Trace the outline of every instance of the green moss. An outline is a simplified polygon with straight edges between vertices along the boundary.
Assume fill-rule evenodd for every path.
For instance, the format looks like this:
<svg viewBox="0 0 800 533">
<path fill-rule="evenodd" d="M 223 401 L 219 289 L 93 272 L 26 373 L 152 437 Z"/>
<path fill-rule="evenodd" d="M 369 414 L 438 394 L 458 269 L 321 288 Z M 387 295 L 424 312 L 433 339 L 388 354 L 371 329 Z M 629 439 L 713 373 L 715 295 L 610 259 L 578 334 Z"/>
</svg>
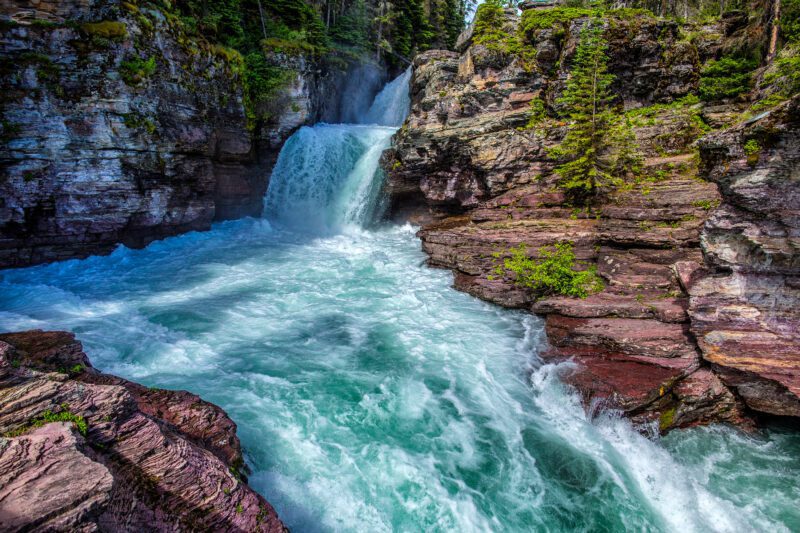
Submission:
<svg viewBox="0 0 800 533">
<path fill-rule="evenodd" d="M 800 92 L 800 44 L 793 44 L 781 50 L 774 62 L 765 73 L 764 77 L 764 81 L 770 86 L 777 96 L 775 98 L 783 97 L 788 98 Z"/>
<path fill-rule="evenodd" d="M 702 199 L 704 200 L 697 200 L 691 203 L 694 206 L 706 210 L 710 210 L 715 208 L 719 206 L 720 202 L 719 200 Z"/>
<path fill-rule="evenodd" d="M 677 410 L 677 407 L 671 407 L 661 412 L 659 419 L 659 430 L 664 431 L 672 427 Z"/>
<path fill-rule="evenodd" d="M 63 25 L 58 23 L 46 20 L 40 19 L 35 19 L 30 22 L 30 26 L 38 28 L 47 29 L 53 29 L 63 27 Z"/>
<path fill-rule="evenodd" d="M 770 109 L 784 102 L 787 98 L 785 96 L 775 93 L 777 94 L 772 94 L 761 100 L 760 100 L 751 106 L 749 115 L 761 112 L 765 110 Z"/>
<path fill-rule="evenodd" d="M 563 34 L 571 21 L 579 18 L 600 16 L 603 12 L 601 9 L 576 7 L 561 6 L 547 9 L 539 9 L 527 10 L 523 12 L 520 25 L 523 31 L 529 34 L 538 30 L 549 29 L 553 29 L 558 33 Z"/>
<path fill-rule="evenodd" d="M 137 112 L 127 113 L 123 115 L 123 124 L 130 129 L 138 130 L 140 129 L 144 130 L 151 135 L 155 133 L 157 129 L 156 124 L 149 117 Z"/>
<path fill-rule="evenodd" d="M 88 425 L 83 416 L 77 415 L 70 412 L 67 404 L 61 404 L 61 411 L 55 412 L 48 410 L 35 417 L 19 428 L 5 433 L 2 436 L 6 438 L 16 437 L 24 434 L 34 429 L 50 423 L 59 422 L 71 422 L 81 435 L 86 436 L 88 429 Z"/>
<path fill-rule="evenodd" d="M 585 298 L 590 294 L 603 290 L 604 286 L 594 267 L 576 261 L 571 242 L 560 242 L 551 247 L 543 247 L 538 250 L 539 260 L 534 260 L 528 256 L 527 247 L 523 244 L 509 250 L 510 256 L 500 260 L 502 254 L 498 252 L 493 255 L 498 261 L 494 271 L 498 276 L 513 275 L 515 285 L 529 289 L 537 298 L 552 295 L 561 295 Z"/>
<path fill-rule="evenodd" d="M 84 33 L 90 37 L 96 37 L 108 40 L 112 42 L 120 42 L 126 39 L 128 35 L 126 26 L 124 23 L 116 21 L 100 21 L 81 24 L 80 28 Z"/>
<path fill-rule="evenodd" d="M 215 44 L 209 46 L 209 50 L 211 53 L 229 63 L 234 70 L 239 70 L 243 63 L 243 57 L 237 50 L 221 45 Z"/>
</svg>

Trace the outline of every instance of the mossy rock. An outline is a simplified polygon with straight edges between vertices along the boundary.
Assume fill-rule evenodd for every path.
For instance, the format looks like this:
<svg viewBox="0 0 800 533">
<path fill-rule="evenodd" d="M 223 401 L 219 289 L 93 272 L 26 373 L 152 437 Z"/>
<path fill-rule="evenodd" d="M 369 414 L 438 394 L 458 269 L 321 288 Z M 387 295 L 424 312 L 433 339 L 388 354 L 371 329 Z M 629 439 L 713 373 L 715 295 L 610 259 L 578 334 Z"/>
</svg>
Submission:
<svg viewBox="0 0 800 533">
<path fill-rule="evenodd" d="M 81 31 L 90 37 L 95 38 L 100 38 L 115 42 L 120 42 L 126 39 L 128 35 L 127 28 L 124 23 L 116 21 L 102 21 L 98 22 L 85 23 L 81 25 Z"/>
</svg>

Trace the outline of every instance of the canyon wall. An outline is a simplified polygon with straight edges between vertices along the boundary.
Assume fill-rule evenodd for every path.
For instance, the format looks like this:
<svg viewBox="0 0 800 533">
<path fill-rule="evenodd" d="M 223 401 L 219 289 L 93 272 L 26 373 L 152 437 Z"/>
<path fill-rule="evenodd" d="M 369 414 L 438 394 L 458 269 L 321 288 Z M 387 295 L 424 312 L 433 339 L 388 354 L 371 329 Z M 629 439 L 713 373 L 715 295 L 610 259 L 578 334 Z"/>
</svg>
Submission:
<svg viewBox="0 0 800 533">
<path fill-rule="evenodd" d="M 0 334 L 0 526 L 5 531 L 128 531 L 141 530 L 286 531 L 272 507 L 246 484 L 244 460 L 234 424 L 221 409 L 187 392 L 149 388 L 94 370 L 72 333 L 36 331 Z"/>
<path fill-rule="evenodd" d="M 271 61 L 292 76 L 271 100 L 266 121 L 256 121 L 246 99 L 241 55 L 236 52 L 189 36 L 171 14 L 144 3 L 72 0 L 67 2 L 5 2 L 0 9 L 0 53 L 2 57 L 0 157 L 0 269 L 110 252 L 119 243 L 139 248 L 151 240 L 187 231 L 208 229 L 212 221 L 260 215 L 269 175 L 284 141 L 298 126 L 340 114 L 338 96 L 351 78 L 365 69 L 354 60 L 328 64 L 299 55 L 273 54 Z M 376 91 L 383 71 L 376 67 L 361 90 Z"/>
<path fill-rule="evenodd" d="M 432 265 L 454 270 L 456 288 L 503 306 L 526 308 L 545 317 L 549 344 L 544 360 L 574 362 L 564 379 L 578 388 L 588 405 L 619 409 L 644 427 L 654 423 L 660 430 L 721 421 L 751 427 L 751 412 L 796 414 L 798 366 L 796 256 L 797 148 L 789 111 L 705 139 L 698 156 L 694 143 L 712 128 L 724 128 L 747 107 L 741 104 L 705 105 L 696 99 L 702 63 L 714 55 L 727 31 L 724 20 L 715 25 L 693 27 L 694 38 L 687 41 L 679 24 L 642 13 L 610 12 L 603 18 L 610 72 L 616 76 L 612 88 L 631 124 L 644 159 L 640 175 L 588 206 L 571 205 L 558 185 L 548 150 L 563 138 L 566 124 L 555 119 L 540 128 L 530 126 L 531 102 L 538 100 L 556 112 L 586 16 L 573 15 L 524 35 L 533 57 L 474 41 L 467 33 L 458 52 L 430 51 L 415 58 L 411 114 L 384 158 L 392 218 L 420 222 L 422 245 Z M 571 242 L 578 261 L 595 266 L 606 288 L 586 298 L 550 297 L 537 300 L 495 269 L 510 248 L 523 243 L 534 258 L 540 248 L 560 242 Z M 767 151 L 753 169 L 742 160 L 743 128 L 760 128 L 772 131 Z M 517 28 L 517 15 L 506 12 L 507 27 Z M 769 321 L 757 318 L 765 305 L 771 309 Z M 753 355 L 770 343 L 776 341 L 763 357 Z M 732 237 L 743 229 L 754 238 Z"/>
<path fill-rule="evenodd" d="M 691 303 L 689 310 L 692 333 L 696 336 L 704 358 L 728 385 L 754 410 L 780 416 L 800 416 L 800 97 L 796 97 L 776 109 L 729 129 L 703 138 L 700 142 L 704 176 L 719 186 L 723 201 L 705 224 L 701 235 L 705 264 L 687 265 L 686 272 L 693 272 L 687 282 Z"/>
</svg>

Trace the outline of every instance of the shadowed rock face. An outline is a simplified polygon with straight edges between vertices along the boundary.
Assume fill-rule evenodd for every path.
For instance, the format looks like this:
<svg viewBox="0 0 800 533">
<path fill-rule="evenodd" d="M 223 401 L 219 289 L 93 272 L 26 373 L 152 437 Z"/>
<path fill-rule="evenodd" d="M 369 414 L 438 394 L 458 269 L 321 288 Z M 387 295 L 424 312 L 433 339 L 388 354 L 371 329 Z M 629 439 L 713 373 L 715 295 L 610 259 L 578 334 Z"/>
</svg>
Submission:
<svg viewBox="0 0 800 533">
<path fill-rule="evenodd" d="M 690 284 L 692 328 L 706 361 L 712 364 L 725 383 L 734 388 L 751 409 L 777 415 L 800 416 L 800 97 L 796 97 L 766 116 L 705 138 L 700 142 L 704 170 L 708 178 L 719 185 L 723 202 L 705 224 L 702 234 L 702 245 L 708 269 Z M 749 157 L 743 148 L 748 141 L 753 148 Z"/>
<path fill-rule="evenodd" d="M 417 56 L 412 84 L 412 110 L 393 147 L 384 157 L 393 217 L 423 223 L 419 236 L 432 265 L 454 269 L 456 288 L 504 306 L 526 308 L 545 316 L 550 348 L 542 356 L 547 360 L 576 362 L 564 380 L 576 386 L 588 404 L 617 408 L 643 426 L 655 422 L 661 430 L 720 421 L 751 426 L 739 399 L 701 357 L 690 324 L 686 283 L 702 262 L 701 227 L 721 198 L 716 185 L 698 178 L 698 167 L 689 145 L 699 136 L 685 107 L 662 107 L 648 120 L 635 124 L 636 138 L 645 156 L 645 179 L 597 199 L 589 209 L 570 207 L 557 185 L 547 150 L 564 135 L 563 124 L 551 124 L 542 134 L 526 128 L 531 100 L 538 97 L 553 105 L 563 88 L 583 20 L 574 20 L 563 35 L 544 29 L 529 37 L 536 52 L 538 67 L 528 72 L 517 59 L 465 42 L 462 53 L 433 51 Z M 700 61 L 710 50 L 679 42 L 675 23 L 636 18 L 608 23 L 610 69 L 616 76 L 614 89 L 628 109 L 668 102 L 696 91 Z M 605 291 L 585 299 L 552 297 L 536 301 L 508 277 L 495 275 L 494 266 L 509 248 L 524 243 L 534 258 L 539 247 L 569 240 L 579 261 L 595 265 L 606 284 Z"/>
<path fill-rule="evenodd" d="M 213 221 L 260 215 L 271 171 L 284 141 L 300 126 L 327 114 L 347 73 L 340 67 L 328 67 L 300 57 L 272 56 L 273 63 L 296 73 L 290 84 L 269 103 L 269 121 L 257 128 L 247 121 L 241 70 L 225 50 L 197 41 L 162 12 L 114 0 L 27 3 L 17 0 L 0 4 L 0 18 L 18 20 L 24 24 L 4 23 L 0 28 L 0 224 L 0 267 L 16 267 L 109 252 L 119 243 L 139 248 L 152 240 L 192 230 L 207 230 Z M 141 63 L 153 60 L 152 71 L 141 71 Z M 53 26 L 28 24 L 33 19 L 49 21 Z"/>
<path fill-rule="evenodd" d="M 248 487 L 241 471 L 245 468 L 234 422 L 219 408 L 188 392 L 151 389 L 93 369 L 72 333 L 33 331 L 0 335 L 0 525 L 4 531 L 41 530 L 121 531 L 148 530 L 285 531 L 272 506 Z M 44 413 L 78 415 L 87 423 L 84 434 L 70 421 L 45 423 Z"/>
</svg>

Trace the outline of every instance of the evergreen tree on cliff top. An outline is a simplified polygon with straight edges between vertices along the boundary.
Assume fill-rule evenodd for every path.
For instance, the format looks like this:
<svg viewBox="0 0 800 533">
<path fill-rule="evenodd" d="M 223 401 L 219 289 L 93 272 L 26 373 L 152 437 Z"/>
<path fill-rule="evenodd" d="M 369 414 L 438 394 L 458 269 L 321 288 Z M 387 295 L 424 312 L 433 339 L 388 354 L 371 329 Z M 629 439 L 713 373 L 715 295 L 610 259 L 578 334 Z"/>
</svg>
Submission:
<svg viewBox="0 0 800 533">
<path fill-rule="evenodd" d="M 559 184 L 571 194 L 581 197 L 592 196 L 604 189 L 612 188 L 620 184 L 623 176 L 636 165 L 635 142 L 632 132 L 622 113 L 617 113 L 612 106 L 614 96 L 609 89 L 615 77 L 607 71 L 607 46 L 602 36 L 602 29 L 598 23 L 593 21 L 582 31 L 570 77 L 562 97 L 556 101 L 565 108 L 569 120 L 568 131 L 562 143 L 550 150 L 550 156 L 569 160 L 554 169 L 560 177 Z"/>
</svg>

